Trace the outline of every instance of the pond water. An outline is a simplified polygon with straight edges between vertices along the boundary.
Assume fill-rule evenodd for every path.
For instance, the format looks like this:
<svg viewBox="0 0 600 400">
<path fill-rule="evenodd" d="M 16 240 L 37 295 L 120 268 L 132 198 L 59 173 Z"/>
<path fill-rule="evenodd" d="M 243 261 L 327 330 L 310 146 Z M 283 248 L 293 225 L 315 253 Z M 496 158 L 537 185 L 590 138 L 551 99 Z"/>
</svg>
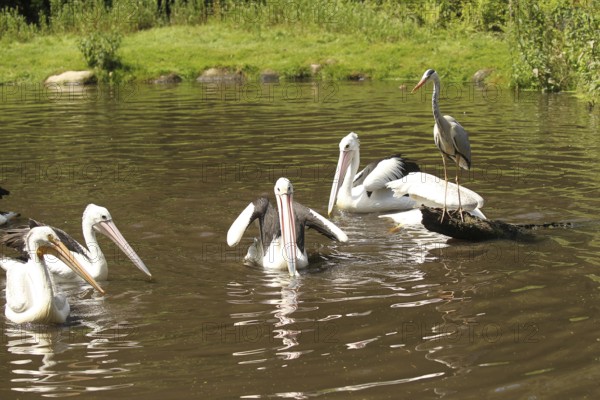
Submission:
<svg viewBox="0 0 600 400">
<path fill-rule="evenodd" d="M 184 398 L 423 398 L 580 398 L 597 393 L 600 376 L 600 234 L 598 228 L 600 173 L 600 114 L 568 94 L 544 95 L 443 83 L 442 113 L 453 115 L 470 133 L 474 170 L 462 174 L 462 183 L 484 196 L 486 216 L 515 223 L 574 222 L 570 229 L 538 230 L 535 243 L 499 241 L 476 244 L 452 240 L 411 227 L 390 233 L 393 223 L 371 214 L 334 213 L 332 219 L 349 235 L 349 243 L 334 243 L 309 230 L 306 242 L 312 266 L 293 281 L 284 273 L 243 266 L 242 259 L 258 229 L 253 225 L 237 248 L 228 248 L 224 239 L 231 223 L 253 198 L 272 191 L 275 179 L 286 175 L 295 185 L 295 199 L 325 215 L 341 137 L 354 130 L 361 139 L 361 164 L 398 152 L 419 162 L 423 170 L 442 177 L 442 160 L 432 140 L 431 87 L 413 96 L 399 87 L 403 82 L 305 83 L 154 86 L 130 85 L 73 90 L 64 87 L 2 86 L 0 109 L 2 148 L 0 185 L 12 193 L 0 201 L 1 208 L 21 212 L 19 224 L 31 217 L 66 230 L 81 240 L 81 213 L 89 202 L 109 208 L 115 222 L 155 276 L 150 282 L 104 236 L 99 239 L 109 261 L 110 275 L 103 298 L 85 285 L 62 285 L 73 308 L 67 324 L 56 326 L 17 325 L 1 318 L 0 399 L 79 396 L 101 399 L 143 397 L 147 399 Z"/>
</svg>

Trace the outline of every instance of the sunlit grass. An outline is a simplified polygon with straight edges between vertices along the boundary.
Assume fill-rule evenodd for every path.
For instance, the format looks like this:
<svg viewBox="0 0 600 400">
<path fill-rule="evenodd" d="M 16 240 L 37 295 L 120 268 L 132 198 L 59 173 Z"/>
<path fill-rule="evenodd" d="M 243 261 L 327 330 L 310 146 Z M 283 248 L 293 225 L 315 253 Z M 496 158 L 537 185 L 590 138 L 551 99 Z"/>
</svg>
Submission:
<svg viewBox="0 0 600 400">
<path fill-rule="evenodd" d="M 198 26 L 176 26 L 155 28 L 126 35 L 119 50 L 124 69 L 122 78 L 144 81 L 172 71 L 187 80 L 193 80 L 204 70 L 211 67 L 226 67 L 243 71 L 252 78 L 265 69 L 277 70 L 285 79 L 305 75 L 313 63 L 322 65 L 319 78 L 328 79 L 345 79 L 359 75 L 374 79 L 416 79 L 429 67 L 438 69 L 444 78 L 462 81 L 468 80 L 478 69 L 495 68 L 494 83 L 509 85 L 511 62 L 507 44 L 491 34 L 479 33 L 428 34 L 421 32 L 415 36 L 419 40 L 405 39 L 397 42 L 368 40 L 358 35 L 327 32 L 322 30 L 276 26 L 269 29 L 244 30 L 225 24 L 210 23 Z M 49 75 L 67 70 L 85 69 L 85 62 L 77 47 L 78 38 L 74 36 L 39 36 L 26 43 L 12 43 L 0 47 L 0 82 L 40 82 Z"/>
<path fill-rule="evenodd" d="M 0 83 L 24 82 L 35 83 L 41 82 L 50 75 L 68 70 L 81 70 L 87 68 L 82 55 L 78 49 L 74 36 L 37 36 L 26 42 L 14 42 L 10 43 L 4 42 L 0 45 Z"/>
</svg>

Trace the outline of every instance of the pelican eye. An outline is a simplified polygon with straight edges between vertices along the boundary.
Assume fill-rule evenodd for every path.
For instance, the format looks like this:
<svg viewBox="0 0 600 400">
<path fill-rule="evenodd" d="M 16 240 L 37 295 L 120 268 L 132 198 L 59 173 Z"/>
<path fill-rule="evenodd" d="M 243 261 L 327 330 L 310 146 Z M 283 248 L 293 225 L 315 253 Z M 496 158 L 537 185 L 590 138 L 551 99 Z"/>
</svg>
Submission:
<svg viewBox="0 0 600 400">
<path fill-rule="evenodd" d="M 102 220 L 106 220 L 109 218 L 105 215 L 103 215 L 101 216 Z"/>
</svg>

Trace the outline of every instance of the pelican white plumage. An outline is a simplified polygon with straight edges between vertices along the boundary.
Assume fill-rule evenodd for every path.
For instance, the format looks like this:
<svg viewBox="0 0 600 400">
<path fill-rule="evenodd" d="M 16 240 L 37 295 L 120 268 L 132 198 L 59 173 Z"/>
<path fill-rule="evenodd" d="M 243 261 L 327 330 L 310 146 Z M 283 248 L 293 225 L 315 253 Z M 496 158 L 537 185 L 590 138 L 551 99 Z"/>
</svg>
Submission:
<svg viewBox="0 0 600 400">
<path fill-rule="evenodd" d="M 462 210 L 484 219 L 486 218 L 480 209 L 484 204 L 484 199 L 477 193 L 463 186 L 459 186 L 451 182 L 444 182 L 439 178 L 433 175 L 421 172 L 411 173 L 400 179 L 387 183 L 386 187 L 392 190 L 395 196 L 402 198 L 408 196 L 415 201 L 418 206 L 423 205 L 430 207 L 440 207 L 445 204 L 448 210 L 458 210 L 462 205 Z M 421 213 L 419 209 L 413 210 L 390 214 L 381 215 L 380 218 L 389 218 L 400 224 L 406 225 L 421 224 Z"/>
<path fill-rule="evenodd" d="M 478 209 L 482 207 L 484 202 L 483 198 L 471 190 L 452 183 L 442 182 L 438 177 L 420 171 L 418 165 L 397 155 L 370 164 L 358 174 L 360 142 L 356 133 L 352 132 L 340 141 L 340 155 L 329 199 L 328 210 L 329 215 L 336 204 L 339 209 L 356 212 L 408 211 L 423 205 L 434 207 L 440 207 L 444 206 L 451 210 L 460 208 L 463 199 L 462 209 L 484 218 L 482 213 Z M 397 215 L 401 219 L 417 213 L 407 214 L 396 213 L 385 216 L 392 218 Z"/>
<path fill-rule="evenodd" d="M 439 207 L 446 202 L 447 209 L 454 210 L 461 208 L 466 211 L 474 211 L 484 206 L 484 198 L 468 188 L 462 187 L 450 182 L 446 183 L 439 178 L 433 175 L 421 172 L 411 173 L 400 179 L 387 183 L 386 187 L 392 190 L 395 197 L 404 197 L 407 195 L 414 200 L 417 204 L 432 207 Z"/>
<path fill-rule="evenodd" d="M 5 314 L 8 319 L 16 323 L 63 323 L 69 314 L 70 306 L 65 296 L 57 293 L 51 275 L 44 257 L 50 255 L 60 260 L 103 295 L 103 290 L 93 278 L 87 273 L 83 267 L 65 246 L 51 227 L 45 226 L 32 228 L 25 236 L 25 251 L 30 254 L 30 259 L 26 262 L 10 259 L 1 259 L 2 266 L 6 271 L 6 299 Z"/>
<path fill-rule="evenodd" d="M 308 266 L 308 260 L 304 237 L 305 227 L 313 228 L 330 239 L 346 243 L 348 236 L 337 226 L 315 211 L 293 200 L 293 186 L 287 178 L 279 178 L 275 185 L 274 189 L 277 205 L 277 210 L 272 206 L 267 197 L 262 197 L 250 203 L 235 220 L 228 231 L 227 238 L 228 245 L 232 247 L 238 244 L 247 228 L 257 218 L 259 222 L 259 238 L 255 238 L 244 259 L 246 263 L 259 265 L 265 268 L 274 269 L 287 269 L 291 276 L 298 276 L 297 270 Z"/>
<path fill-rule="evenodd" d="M 372 163 L 359 172 L 360 158 L 360 142 L 356 133 L 351 132 L 341 140 L 339 146 L 340 154 L 331 190 L 328 207 L 329 216 L 336 205 L 340 209 L 358 213 L 377 212 L 411 209 L 415 207 L 415 202 L 407 196 L 403 197 L 394 196 L 392 190 L 386 187 L 386 184 L 403 177 L 409 173 L 419 171 L 418 165 L 403 158 L 398 154 Z"/>
<path fill-rule="evenodd" d="M 109 211 L 105 207 L 89 204 L 84 211 L 82 218 L 82 230 L 87 249 L 65 232 L 57 228 L 52 228 L 70 251 L 72 255 L 85 269 L 90 276 L 99 281 L 107 280 L 108 274 L 108 267 L 106 259 L 97 241 L 96 232 L 102 233 L 109 238 L 126 254 L 136 267 L 151 278 L 151 274 L 141 259 L 125 239 L 116 226 Z M 34 220 L 30 220 L 29 227 L 9 229 L 5 231 L 0 239 L 0 243 L 21 251 L 24 249 L 24 237 L 32 228 L 44 225 Z M 66 281 L 76 281 L 80 279 L 78 275 L 64 263 L 55 259 L 50 255 L 47 260 L 49 269 L 57 282 Z M 28 257 L 27 253 L 22 256 Z"/>
</svg>

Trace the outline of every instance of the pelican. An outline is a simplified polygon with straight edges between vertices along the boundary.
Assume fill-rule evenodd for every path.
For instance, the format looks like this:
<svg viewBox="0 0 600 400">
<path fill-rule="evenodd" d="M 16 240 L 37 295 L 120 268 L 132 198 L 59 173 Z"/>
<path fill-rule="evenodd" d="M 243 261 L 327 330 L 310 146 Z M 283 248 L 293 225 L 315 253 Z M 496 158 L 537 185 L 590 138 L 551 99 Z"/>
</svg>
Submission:
<svg viewBox="0 0 600 400">
<path fill-rule="evenodd" d="M 463 186 L 461 187 L 451 182 L 442 183 L 438 177 L 426 173 L 418 172 L 414 172 L 400 179 L 387 183 L 386 187 L 390 189 L 394 192 L 394 196 L 401 198 L 408 196 L 415 201 L 417 206 L 424 205 L 430 207 L 440 207 L 440 205 L 445 203 L 448 209 L 457 209 L 462 206 L 463 210 L 482 219 L 487 219 L 480 209 L 484 204 L 484 199 L 477 193 Z M 420 209 L 413 209 L 413 210 L 390 214 L 381 215 L 380 218 L 390 218 L 399 224 L 406 225 L 421 224 L 422 215 Z"/>
<path fill-rule="evenodd" d="M 93 204 L 89 204 L 84 211 L 82 218 L 82 230 L 87 249 L 65 232 L 57 228 L 53 229 L 70 251 L 73 256 L 95 280 L 102 281 L 106 280 L 108 276 L 108 268 L 106 259 L 99 246 L 96 237 L 96 232 L 100 232 L 108 237 L 126 254 L 136 267 L 151 278 L 151 274 L 141 259 L 124 238 L 114 223 L 110 214 L 106 208 Z M 0 239 L 0 243 L 18 250 L 23 249 L 25 235 L 33 228 L 44 225 L 30 218 L 29 227 L 6 230 Z M 48 268 L 58 282 L 79 280 L 78 275 L 70 268 L 59 260 L 53 259 L 49 255 Z M 23 254 L 26 258 L 29 254 Z"/>
<path fill-rule="evenodd" d="M 25 235 L 25 251 L 30 255 L 30 259 L 26 262 L 9 259 L 1 259 L 2 267 L 7 270 L 6 279 L 6 299 L 5 314 L 8 319 L 16 323 L 64 323 L 71 309 L 65 296 L 61 294 L 56 294 L 52 278 L 44 257 L 49 254 L 60 260 L 102 294 L 104 294 L 103 290 L 93 278 L 88 274 L 80 263 L 72 255 L 50 226 L 34 227 Z"/>
<path fill-rule="evenodd" d="M 440 88 L 440 80 L 438 74 L 432 69 L 426 70 L 421 79 L 413 89 L 411 93 L 414 93 L 429 80 L 432 79 L 434 84 L 434 88 L 432 96 L 432 104 L 433 114 L 435 122 L 433 131 L 434 141 L 441 153 L 444 169 L 444 177 L 446 184 L 446 191 L 448 182 L 446 161 L 446 157 L 456 163 L 456 183 L 459 187 L 459 174 L 460 168 L 470 171 L 471 165 L 471 151 L 468 133 L 464 129 L 453 117 L 446 115 L 442 117 L 438 104 Z M 462 212 L 460 190 L 458 193 L 459 213 L 462 219 Z M 446 200 L 444 204 L 442 215 L 442 221 L 446 211 Z"/>
<path fill-rule="evenodd" d="M 411 209 L 415 207 L 415 202 L 408 197 L 395 197 L 392 191 L 385 186 L 389 182 L 399 179 L 411 172 L 415 172 L 420 170 L 417 164 L 396 155 L 371 163 L 357 174 L 360 163 L 360 142 L 356 133 L 351 132 L 341 140 L 339 144 L 340 154 L 331 190 L 328 207 L 328 215 L 331 215 L 334 206 L 344 210 L 361 213 Z"/>
<path fill-rule="evenodd" d="M 7 223 L 16 217 L 20 216 L 19 214 L 11 211 L 0 211 L 0 225 L 3 225 Z M 1 200 L 2 196 L 8 195 L 11 193 L 9 191 L 0 187 L 0 198 Z"/>
<path fill-rule="evenodd" d="M 313 210 L 293 201 L 293 185 L 286 177 L 277 179 L 274 189 L 277 206 L 277 210 L 272 206 L 267 197 L 261 197 L 251 203 L 244 209 L 231 226 L 227 234 L 227 242 L 230 247 L 237 245 L 240 241 L 244 232 L 255 219 L 259 220 L 260 237 L 255 239 L 244 259 L 246 263 L 255 264 L 272 269 L 287 269 L 291 276 L 298 276 L 297 270 L 306 267 L 308 263 L 304 237 L 305 227 L 312 228 L 331 239 L 346 243 L 348 239 L 346 234 L 334 224 Z"/>
</svg>

